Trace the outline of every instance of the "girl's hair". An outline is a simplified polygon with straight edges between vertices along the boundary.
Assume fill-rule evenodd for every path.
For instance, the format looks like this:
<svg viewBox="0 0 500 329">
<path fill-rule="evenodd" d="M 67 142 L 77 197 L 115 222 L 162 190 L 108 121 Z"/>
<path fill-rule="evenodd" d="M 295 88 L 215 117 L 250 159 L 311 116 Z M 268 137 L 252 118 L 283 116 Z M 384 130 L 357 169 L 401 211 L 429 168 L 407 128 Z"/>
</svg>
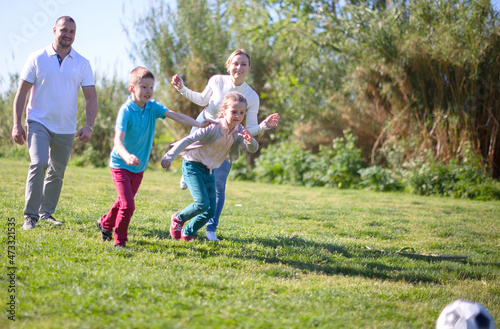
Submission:
<svg viewBox="0 0 500 329">
<path fill-rule="evenodd" d="M 240 93 L 235 91 L 232 91 L 227 94 L 222 101 L 218 116 L 220 118 L 224 117 L 224 113 L 227 108 L 233 103 L 244 103 L 246 107 L 247 101 L 245 97 Z"/>
<path fill-rule="evenodd" d="M 141 80 L 145 78 L 149 78 L 155 80 L 155 78 L 152 72 L 147 69 L 143 67 L 137 67 L 131 71 L 130 75 L 129 84 L 134 85 L 135 85 L 139 84 Z"/>
<path fill-rule="evenodd" d="M 233 51 L 229 57 L 226 62 L 226 68 L 228 72 L 232 61 L 235 56 L 242 55 L 246 56 L 248 58 L 248 62 L 249 68 L 251 65 L 251 61 L 250 56 L 246 51 L 242 49 L 238 49 L 238 50 Z"/>
</svg>

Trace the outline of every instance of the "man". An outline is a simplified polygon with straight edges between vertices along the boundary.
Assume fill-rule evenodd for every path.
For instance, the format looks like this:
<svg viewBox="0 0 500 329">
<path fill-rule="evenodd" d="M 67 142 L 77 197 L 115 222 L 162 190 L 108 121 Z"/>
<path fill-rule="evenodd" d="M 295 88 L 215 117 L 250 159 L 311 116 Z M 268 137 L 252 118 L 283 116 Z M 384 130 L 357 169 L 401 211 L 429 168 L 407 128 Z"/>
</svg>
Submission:
<svg viewBox="0 0 500 329">
<path fill-rule="evenodd" d="M 54 42 L 47 47 L 31 54 L 20 75 L 20 80 L 13 106 L 13 123 L 12 140 L 22 146 L 27 140 L 31 160 L 26 185 L 23 229 L 28 230 L 34 228 L 39 219 L 46 220 L 56 225 L 63 224 L 53 217 L 60 195 L 64 174 L 71 152 L 75 135 L 85 144 L 90 140 L 97 111 L 97 97 L 93 74 L 89 61 L 76 52 L 72 47 L 76 31 L 76 23 L 70 16 L 63 16 L 58 19 L 53 29 Z M 77 132 L 77 97 L 81 86 L 86 102 L 86 125 Z M 26 111 L 27 136 L 23 127 L 22 118 L 28 94 L 31 92 Z"/>
</svg>

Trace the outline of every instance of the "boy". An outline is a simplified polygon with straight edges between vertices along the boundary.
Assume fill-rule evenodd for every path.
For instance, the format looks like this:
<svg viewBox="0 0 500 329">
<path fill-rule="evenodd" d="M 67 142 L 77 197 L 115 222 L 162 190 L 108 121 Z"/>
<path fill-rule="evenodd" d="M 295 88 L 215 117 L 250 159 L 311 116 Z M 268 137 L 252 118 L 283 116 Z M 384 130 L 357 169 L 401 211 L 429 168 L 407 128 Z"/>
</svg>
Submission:
<svg viewBox="0 0 500 329">
<path fill-rule="evenodd" d="M 152 99 L 155 79 L 153 74 L 144 67 L 137 67 L 131 72 L 128 89 L 130 93 L 128 100 L 123 104 L 118 113 L 115 126 L 114 147 L 111 153 L 110 162 L 112 177 L 118 196 L 108 213 L 102 216 L 96 224 L 101 234 L 103 241 L 111 240 L 114 227 L 114 247 L 126 247 L 128 227 L 135 208 L 134 198 L 142 180 L 144 171 L 147 166 L 153 143 L 157 119 L 167 117 L 181 123 L 198 127 L 206 127 L 214 121 L 206 120 L 200 123 L 186 115 L 171 111 Z"/>
</svg>

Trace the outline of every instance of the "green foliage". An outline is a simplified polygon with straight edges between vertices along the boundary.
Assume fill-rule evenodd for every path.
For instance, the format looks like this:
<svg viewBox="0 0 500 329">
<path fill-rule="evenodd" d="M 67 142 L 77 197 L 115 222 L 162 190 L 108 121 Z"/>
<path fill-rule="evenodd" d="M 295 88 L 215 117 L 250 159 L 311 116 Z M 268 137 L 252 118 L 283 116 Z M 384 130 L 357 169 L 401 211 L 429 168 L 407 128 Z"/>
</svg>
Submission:
<svg viewBox="0 0 500 329">
<path fill-rule="evenodd" d="M 17 87 L 18 74 L 8 76 L 10 80 L 9 88 L 4 92 L 0 94 L 0 157 L 24 157 L 28 156 L 27 148 L 18 147 L 12 140 L 11 136 L 13 124 L 13 103 Z"/>
<path fill-rule="evenodd" d="M 272 148 L 265 149 L 257 160 L 254 172 L 257 181 L 287 184 L 313 186 L 333 186 L 341 188 L 348 188 L 356 185 L 359 179 L 358 171 L 361 167 L 363 163 L 360 149 L 355 146 L 356 139 L 349 131 L 345 131 L 345 138 L 338 138 L 334 139 L 331 147 L 321 147 L 319 153 L 315 154 L 309 150 L 305 150 L 297 144 L 282 143 L 278 149 Z"/>
<path fill-rule="evenodd" d="M 227 57 L 232 51 L 229 45 L 231 38 L 228 30 L 229 18 L 224 14 L 221 1 L 203 1 L 193 0 L 179 1 L 174 12 L 164 0 L 158 0 L 151 3 L 151 7 L 144 17 L 139 17 L 133 26 L 125 27 L 133 46 L 132 57 L 144 62 L 155 75 L 159 85 L 159 90 L 156 97 L 174 110 L 184 113 L 192 117 L 196 117 L 202 109 L 178 93 L 169 82 L 174 74 L 178 74 L 182 76 L 186 86 L 193 90 L 201 92 L 212 75 L 226 72 L 224 64 Z M 189 132 L 188 127 L 179 126 L 178 130 L 184 134 Z"/>
<path fill-rule="evenodd" d="M 484 173 L 485 169 L 481 164 L 481 158 L 473 154 L 470 148 L 465 145 L 461 161 L 454 160 L 447 164 L 439 163 L 430 156 L 426 161 L 419 161 L 415 163 L 405 163 L 396 171 L 376 165 L 365 167 L 361 155 L 361 151 L 356 145 L 356 139 L 350 131 L 344 131 L 345 137 L 333 139 L 332 147 L 321 146 L 320 151 L 316 154 L 309 150 L 305 150 L 295 143 L 281 143 L 278 148 L 268 148 L 262 151 L 251 174 L 246 171 L 244 175 L 237 175 L 242 179 L 246 178 L 268 183 L 286 184 L 310 186 L 322 186 L 344 188 L 360 188 L 377 191 L 399 191 L 405 188 L 415 193 L 428 196 L 436 195 L 483 200 L 500 200 L 500 183 Z M 392 161 L 399 159 L 398 152 L 391 152 Z M 238 172 L 242 171 L 241 166 L 236 168 Z"/>
<path fill-rule="evenodd" d="M 297 144 L 288 144 L 284 143 L 279 145 L 278 149 L 272 148 L 268 148 L 262 151 L 260 156 L 257 160 L 254 172 L 256 181 L 283 184 L 304 185 L 304 174 L 309 169 L 308 166 L 312 157 L 312 153 L 307 150 L 303 150 L 301 146 Z"/>
<path fill-rule="evenodd" d="M 428 161 L 409 171 L 407 176 L 408 184 L 415 192 L 421 195 L 438 195 L 449 196 L 457 198 L 465 198 L 483 200 L 490 200 L 495 199 L 500 200 L 500 183 L 487 175 L 483 172 L 483 168 L 473 161 L 465 161 L 461 165 L 455 161 L 447 165 L 440 164 L 432 161 Z"/>
<path fill-rule="evenodd" d="M 323 148 L 324 152 L 320 152 L 320 157 L 324 157 L 328 159 L 331 164 L 327 171 L 326 176 L 324 179 L 327 184 L 333 183 L 340 188 L 348 188 L 354 186 L 358 183 L 359 177 L 358 171 L 363 166 L 363 160 L 361 154 L 361 150 L 355 145 L 357 138 L 349 131 L 344 131 L 344 138 L 335 138 L 333 141 L 333 145 L 331 150 Z"/>
<path fill-rule="evenodd" d="M 110 80 L 104 77 L 97 81 L 96 86 L 98 101 L 98 109 L 91 140 L 87 143 L 82 143 L 75 139 L 71 163 L 78 166 L 91 165 L 97 167 L 104 167 L 108 165 L 109 159 L 109 155 L 113 146 L 114 129 L 116 117 L 119 109 L 127 99 L 129 95 L 127 84 L 114 78 Z M 79 93 L 78 106 L 78 127 L 85 125 L 85 100 L 82 93 Z"/>
<path fill-rule="evenodd" d="M 423 150 L 433 152 L 435 157 L 444 161 L 458 156 L 461 143 L 467 140 L 489 166 L 491 176 L 500 177 L 500 149 L 495 141 L 500 139 L 499 111 L 500 51 L 499 14 L 493 10 L 489 0 L 465 1 L 345 1 L 345 6 L 336 1 L 318 1 L 274 0 L 269 2 L 277 13 L 277 19 L 264 30 L 273 35 L 272 44 L 280 56 L 280 63 L 271 74 L 270 87 L 273 104 L 297 122 L 284 122 L 288 133 L 294 132 L 305 146 L 313 149 L 347 127 L 359 138 L 364 158 L 380 165 L 385 163 L 383 150 L 374 158 L 375 150 L 391 139 L 402 138 L 417 141 L 416 147 L 405 149 L 404 154 L 407 160 L 418 157 Z"/>
<path fill-rule="evenodd" d="M 372 165 L 372 166 L 365 168 L 359 170 L 358 172 L 360 175 L 360 181 L 359 186 L 363 188 L 368 190 L 381 191 L 387 192 L 388 191 L 398 191 L 404 189 L 403 181 L 402 177 L 398 177 L 396 174 L 385 168 L 376 165 Z"/>
<path fill-rule="evenodd" d="M 248 164 L 248 153 L 246 152 L 242 152 L 238 161 L 234 162 L 231 167 L 230 173 L 229 174 L 230 179 L 237 180 L 247 180 L 251 181 L 255 179 L 254 175 L 255 175 L 253 170 L 252 169 Z"/>
</svg>

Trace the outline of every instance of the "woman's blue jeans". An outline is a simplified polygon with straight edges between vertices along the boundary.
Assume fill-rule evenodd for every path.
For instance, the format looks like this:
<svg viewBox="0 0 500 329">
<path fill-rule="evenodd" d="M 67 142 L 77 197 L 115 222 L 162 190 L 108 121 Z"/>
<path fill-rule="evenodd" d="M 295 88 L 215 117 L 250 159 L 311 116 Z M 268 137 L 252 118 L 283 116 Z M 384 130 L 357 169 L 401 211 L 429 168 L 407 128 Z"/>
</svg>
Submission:
<svg viewBox="0 0 500 329">
<path fill-rule="evenodd" d="M 225 160 L 222 165 L 218 168 L 214 169 L 215 182 L 216 190 L 216 204 L 215 215 L 208 222 L 206 230 L 214 232 L 216 231 L 225 201 L 225 196 L 226 182 L 232 165 L 233 164 Z"/>
<path fill-rule="evenodd" d="M 209 170 L 206 166 L 199 162 L 188 161 L 184 160 L 182 166 L 182 170 L 185 181 L 194 200 L 195 201 L 179 212 L 177 216 L 179 220 L 185 222 L 191 220 L 185 227 L 183 231 L 184 235 L 188 236 L 192 236 L 210 220 L 215 215 L 216 201 L 215 182 L 214 173 Z"/>
</svg>

